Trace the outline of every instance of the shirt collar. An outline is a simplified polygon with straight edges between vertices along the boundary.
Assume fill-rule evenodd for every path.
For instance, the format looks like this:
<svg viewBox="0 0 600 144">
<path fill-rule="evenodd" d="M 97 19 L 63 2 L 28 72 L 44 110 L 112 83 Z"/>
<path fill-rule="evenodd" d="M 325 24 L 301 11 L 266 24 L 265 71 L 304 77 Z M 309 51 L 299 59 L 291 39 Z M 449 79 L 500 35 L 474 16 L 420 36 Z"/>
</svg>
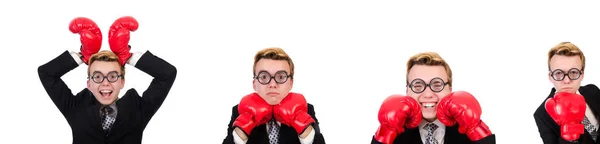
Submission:
<svg viewBox="0 0 600 144">
<path fill-rule="evenodd" d="M 445 129 L 445 125 L 442 123 L 437 119 L 435 121 L 431 122 L 429 122 L 423 119 L 419 125 L 418 127 L 420 131 L 421 130 L 422 130 L 425 125 L 429 123 L 433 123 L 437 125 L 439 127 L 436 129 Z"/>
</svg>

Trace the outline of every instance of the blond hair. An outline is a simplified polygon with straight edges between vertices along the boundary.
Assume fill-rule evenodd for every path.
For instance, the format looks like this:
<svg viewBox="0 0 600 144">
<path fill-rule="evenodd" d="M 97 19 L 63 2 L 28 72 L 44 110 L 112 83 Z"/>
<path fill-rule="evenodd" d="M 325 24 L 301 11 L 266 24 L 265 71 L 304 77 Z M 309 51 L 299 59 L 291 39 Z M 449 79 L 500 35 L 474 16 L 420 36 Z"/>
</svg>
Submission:
<svg viewBox="0 0 600 144">
<path fill-rule="evenodd" d="M 583 53 L 577 46 L 570 42 L 562 42 L 557 45 L 549 50 L 548 55 L 548 69 L 551 70 L 550 67 L 550 61 L 552 57 L 556 55 L 567 56 L 578 56 L 582 62 L 582 67 L 581 71 L 584 71 L 585 65 L 585 57 Z"/>
<path fill-rule="evenodd" d="M 92 63 L 93 63 L 97 61 L 110 62 L 114 62 L 119 63 L 119 59 L 118 56 L 111 51 L 105 50 L 103 50 L 99 52 L 92 55 L 89 60 L 89 64 L 91 67 Z M 125 68 L 124 66 L 120 66 L 121 72 L 121 78 L 124 79 L 125 77 Z M 88 75 L 90 75 L 90 69 L 88 66 Z"/>
<path fill-rule="evenodd" d="M 407 86 L 409 84 L 408 77 L 409 72 L 413 66 L 417 65 L 438 66 L 443 66 L 445 69 L 448 76 L 448 80 L 446 83 L 450 86 L 452 86 L 452 71 L 449 66 L 446 62 L 438 53 L 434 52 L 423 52 L 412 56 L 408 61 L 407 64 L 406 82 Z"/>
<path fill-rule="evenodd" d="M 266 48 L 261 50 L 257 52 L 254 58 L 253 73 L 254 74 L 255 74 L 256 68 L 256 64 L 257 64 L 259 60 L 263 59 L 280 60 L 286 60 L 290 67 L 290 73 L 289 75 L 292 79 L 294 74 L 294 64 L 291 58 L 283 49 L 276 47 L 269 47 L 271 48 Z"/>
</svg>

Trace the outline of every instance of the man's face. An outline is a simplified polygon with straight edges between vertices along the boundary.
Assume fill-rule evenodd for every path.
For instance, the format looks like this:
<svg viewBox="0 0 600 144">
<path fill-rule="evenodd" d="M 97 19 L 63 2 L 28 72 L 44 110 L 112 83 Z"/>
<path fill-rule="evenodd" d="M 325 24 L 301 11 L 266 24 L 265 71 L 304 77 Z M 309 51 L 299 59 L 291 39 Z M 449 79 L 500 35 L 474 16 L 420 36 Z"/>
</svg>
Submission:
<svg viewBox="0 0 600 144">
<path fill-rule="evenodd" d="M 554 86 L 557 92 L 567 92 L 576 93 L 580 86 L 582 79 L 583 81 L 584 74 L 581 70 L 583 65 L 581 59 L 577 56 L 570 56 L 554 55 L 550 60 L 550 71 L 548 77 L 551 82 Z"/>
<path fill-rule="evenodd" d="M 451 87 L 445 84 L 448 80 L 448 76 L 443 66 L 434 66 L 418 65 L 414 65 L 410 70 L 408 75 L 409 85 L 407 88 L 407 95 L 413 98 L 418 101 L 422 109 L 422 114 L 424 119 L 428 121 L 433 121 L 437 119 L 436 110 L 438 102 L 444 97 L 452 92 Z"/>
<path fill-rule="evenodd" d="M 268 103 L 272 105 L 278 104 L 287 96 L 291 89 L 293 84 L 293 79 L 286 76 L 290 75 L 290 67 L 287 61 L 283 60 L 262 59 L 257 62 L 255 69 L 255 78 L 253 81 L 253 87 L 256 92 Z"/>
<path fill-rule="evenodd" d="M 120 75 L 122 74 L 119 63 L 115 62 L 96 61 L 91 64 L 89 69 L 90 71 L 90 76 L 87 82 L 87 87 L 93 94 L 98 101 L 103 105 L 109 105 L 113 103 L 118 97 L 120 91 L 124 85 L 124 80 Z"/>
</svg>

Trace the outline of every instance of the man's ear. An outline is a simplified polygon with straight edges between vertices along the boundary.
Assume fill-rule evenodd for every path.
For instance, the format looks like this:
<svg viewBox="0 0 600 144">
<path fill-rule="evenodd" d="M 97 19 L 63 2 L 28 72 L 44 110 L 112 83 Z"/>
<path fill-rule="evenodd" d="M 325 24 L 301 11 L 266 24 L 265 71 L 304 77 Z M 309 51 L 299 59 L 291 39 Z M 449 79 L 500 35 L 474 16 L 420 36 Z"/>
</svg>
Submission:
<svg viewBox="0 0 600 144">
<path fill-rule="evenodd" d="M 453 92 L 452 87 L 453 86 L 449 86 L 450 93 L 451 92 Z"/>
<path fill-rule="evenodd" d="M 125 79 L 121 79 L 121 85 L 120 89 L 123 89 L 125 84 Z"/>
<path fill-rule="evenodd" d="M 552 81 L 551 72 L 548 72 L 548 79 L 552 84 Z"/>
<path fill-rule="evenodd" d="M 255 85 L 255 80 L 252 80 L 252 84 L 254 91 L 257 91 L 256 84 Z"/>
<path fill-rule="evenodd" d="M 86 83 L 88 90 L 90 87 L 90 80 L 88 79 Z"/>
<path fill-rule="evenodd" d="M 293 79 L 294 81 L 293 77 L 291 80 L 290 78 L 290 91 L 293 87 L 293 81 L 294 83 Z"/>
</svg>

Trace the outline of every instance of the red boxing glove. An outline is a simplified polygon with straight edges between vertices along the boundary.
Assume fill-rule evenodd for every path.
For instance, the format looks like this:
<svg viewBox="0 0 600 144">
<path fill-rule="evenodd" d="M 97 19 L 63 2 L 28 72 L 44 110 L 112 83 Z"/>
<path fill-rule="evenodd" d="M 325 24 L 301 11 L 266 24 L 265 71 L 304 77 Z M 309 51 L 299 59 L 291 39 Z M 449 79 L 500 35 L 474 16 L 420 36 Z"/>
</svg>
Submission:
<svg viewBox="0 0 600 144">
<path fill-rule="evenodd" d="M 119 57 L 119 60 L 122 66 L 126 65 L 125 64 L 131 56 L 129 44 L 130 38 L 130 32 L 136 31 L 138 29 L 139 25 L 136 19 L 130 16 L 125 16 L 116 20 L 111 26 L 109 30 L 109 37 L 108 37 L 111 50 L 112 51 Z"/>
<path fill-rule="evenodd" d="M 92 55 L 96 53 L 100 50 L 102 43 L 102 35 L 100 30 L 96 23 L 90 19 L 85 17 L 77 17 L 71 21 L 69 25 L 69 29 L 72 33 L 76 33 L 80 35 L 81 46 L 80 50 L 84 63 L 87 64 L 91 56 Z"/>
<path fill-rule="evenodd" d="M 294 128 L 298 134 L 302 134 L 306 129 L 310 125 L 315 122 L 311 115 L 308 114 L 308 105 L 303 95 L 301 94 L 290 92 L 279 104 L 274 106 L 274 113 L 276 120 L 286 125 L 290 126 Z"/>
<path fill-rule="evenodd" d="M 256 93 L 252 93 L 243 97 L 238 107 L 239 116 L 236 119 L 233 124 L 234 127 L 238 127 L 245 132 L 245 134 L 249 136 L 254 127 L 263 124 L 267 123 L 272 117 L 272 113 L 273 107 L 265 101 Z"/>
<path fill-rule="evenodd" d="M 552 118 L 560 127 L 561 133 L 562 138 L 569 141 L 573 141 L 578 140 L 581 134 L 584 134 L 584 125 L 580 123 L 585 119 L 586 103 L 584 97 L 580 95 L 574 93 L 562 92 L 557 92 L 553 97 L 548 99 L 545 104 L 545 108 L 547 112 Z"/>
<path fill-rule="evenodd" d="M 411 97 L 402 95 L 392 95 L 385 99 L 379 110 L 378 118 L 380 125 L 375 135 L 375 139 L 380 142 L 386 144 L 393 143 L 396 136 L 404 132 L 404 127 L 410 128 L 414 128 L 418 126 L 422 120 L 422 116 L 421 107 L 416 100 Z"/>
<path fill-rule="evenodd" d="M 480 105 L 473 95 L 467 92 L 463 91 L 458 91 L 450 94 L 442 99 L 439 103 L 437 109 L 437 116 L 440 121 L 444 124 L 448 126 L 452 126 L 458 123 L 459 127 L 459 132 L 462 134 L 466 134 L 473 141 L 477 141 L 491 135 L 492 133 L 488 126 L 483 122 L 480 118 L 482 111 Z"/>
</svg>

